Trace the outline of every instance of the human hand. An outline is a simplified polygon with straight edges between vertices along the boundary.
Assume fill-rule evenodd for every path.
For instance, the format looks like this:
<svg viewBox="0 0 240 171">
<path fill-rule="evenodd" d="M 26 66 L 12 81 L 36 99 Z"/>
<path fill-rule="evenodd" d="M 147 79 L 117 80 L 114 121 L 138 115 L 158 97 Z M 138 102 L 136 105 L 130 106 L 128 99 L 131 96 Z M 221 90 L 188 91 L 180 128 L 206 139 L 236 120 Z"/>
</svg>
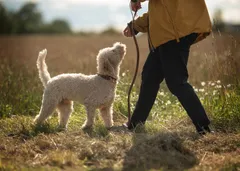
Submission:
<svg viewBox="0 0 240 171">
<path fill-rule="evenodd" d="M 134 0 L 136 1 L 131 0 L 131 7 L 132 11 L 136 12 L 143 7 L 141 7 L 141 2 L 138 0 Z"/>
<path fill-rule="evenodd" d="M 132 33 L 131 28 L 128 26 L 124 29 L 123 34 L 124 36 L 128 37 L 132 37 L 133 36 Z"/>
</svg>

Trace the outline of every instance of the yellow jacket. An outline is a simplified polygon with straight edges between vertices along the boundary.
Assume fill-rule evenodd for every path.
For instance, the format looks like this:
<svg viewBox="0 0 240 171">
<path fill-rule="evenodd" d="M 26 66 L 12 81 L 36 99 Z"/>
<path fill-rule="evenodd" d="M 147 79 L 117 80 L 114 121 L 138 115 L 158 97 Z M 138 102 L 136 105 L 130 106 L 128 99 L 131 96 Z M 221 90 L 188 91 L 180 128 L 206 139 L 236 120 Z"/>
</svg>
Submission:
<svg viewBox="0 0 240 171">
<path fill-rule="evenodd" d="M 211 31 L 212 26 L 207 8 L 204 0 L 149 0 L 149 8 L 148 12 L 134 21 L 134 29 L 140 32 L 148 32 L 149 29 L 149 35 L 151 42 L 154 47 L 158 47 L 158 46 L 167 42 L 175 39 L 179 42 L 179 38 L 183 37 L 192 33 L 199 33 L 199 37 L 197 38 L 196 42 L 206 37 Z M 141 0 L 142 2 L 147 0 Z"/>
</svg>

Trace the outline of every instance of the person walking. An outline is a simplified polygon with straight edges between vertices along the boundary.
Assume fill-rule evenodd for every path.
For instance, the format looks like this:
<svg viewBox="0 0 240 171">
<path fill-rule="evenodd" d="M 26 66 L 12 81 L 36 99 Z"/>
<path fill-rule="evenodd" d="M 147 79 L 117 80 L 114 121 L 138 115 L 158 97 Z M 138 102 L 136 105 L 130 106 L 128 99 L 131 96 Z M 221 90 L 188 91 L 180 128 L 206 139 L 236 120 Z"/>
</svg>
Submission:
<svg viewBox="0 0 240 171">
<path fill-rule="evenodd" d="M 149 0 L 148 8 L 148 12 L 139 17 L 133 21 L 134 32 L 133 33 L 129 23 L 123 32 L 124 36 L 131 37 L 139 32 L 148 33 L 150 52 L 143 67 L 142 74 L 142 78 L 139 97 L 132 116 L 130 122 L 124 125 L 129 129 L 133 129 L 140 124 L 145 124 L 145 123 L 156 98 L 161 82 L 165 79 L 168 88 L 172 94 L 176 96 L 192 121 L 198 133 L 202 135 L 211 131 L 209 127 L 210 121 L 198 97 L 191 86 L 188 81 L 188 73 L 187 66 L 189 55 L 191 45 L 198 42 L 208 36 L 211 32 L 212 26 L 206 4 L 204 0 Z M 141 8 L 141 3 L 146 0 L 131 0 L 131 8 L 135 12 Z"/>
</svg>

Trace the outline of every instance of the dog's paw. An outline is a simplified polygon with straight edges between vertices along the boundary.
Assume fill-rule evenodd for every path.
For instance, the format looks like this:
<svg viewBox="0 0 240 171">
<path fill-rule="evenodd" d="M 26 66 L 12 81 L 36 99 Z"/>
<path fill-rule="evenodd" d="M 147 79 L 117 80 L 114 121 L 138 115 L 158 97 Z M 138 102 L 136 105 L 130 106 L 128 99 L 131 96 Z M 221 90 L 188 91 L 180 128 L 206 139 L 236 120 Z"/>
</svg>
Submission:
<svg viewBox="0 0 240 171">
<path fill-rule="evenodd" d="M 43 123 L 42 119 L 41 121 L 38 114 L 33 120 L 33 123 L 32 124 L 36 126 L 39 126 L 43 124 Z"/>
<path fill-rule="evenodd" d="M 36 125 L 40 124 L 39 119 L 39 115 L 37 115 L 33 120 L 33 124 Z"/>
<path fill-rule="evenodd" d="M 57 131 L 62 132 L 67 131 L 67 127 L 66 127 L 59 125 L 57 129 Z"/>
<path fill-rule="evenodd" d="M 91 129 L 92 127 L 92 125 L 83 124 L 81 128 L 81 129 L 86 130 L 87 129 Z"/>
<path fill-rule="evenodd" d="M 107 129 L 111 129 L 109 128 L 113 127 L 113 121 L 112 120 L 108 122 L 105 122 L 105 126 Z"/>
<path fill-rule="evenodd" d="M 111 129 L 113 126 L 113 124 L 108 124 L 110 125 L 105 125 L 106 129 Z"/>
</svg>

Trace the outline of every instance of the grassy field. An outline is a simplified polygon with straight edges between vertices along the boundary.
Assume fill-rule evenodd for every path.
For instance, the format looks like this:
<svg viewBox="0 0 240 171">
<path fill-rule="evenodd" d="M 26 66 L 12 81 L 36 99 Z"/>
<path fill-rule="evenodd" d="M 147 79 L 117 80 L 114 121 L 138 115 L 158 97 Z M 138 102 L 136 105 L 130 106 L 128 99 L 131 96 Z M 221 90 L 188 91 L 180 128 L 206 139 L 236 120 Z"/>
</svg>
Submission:
<svg viewBox="0 0 240 171">
<path fill-rule="evenodd" d="M 163 83 L 145 127 L 140 127 L 131 133 L 121 126 L 126 120 L 127 110 L 127 92 L 134 68 L 135 60 L 135 47 L 132 40 L 119 36 L 97 36 L 89 37 L 67 36 L 5 36 L 0 37 L 0 154 L 0 170 L 102 170 L 106 171 L 117 170 L 131 171 L 162 170 L 240 170 L 240 86 L 239 82 L 240 70 L 240 35 L 213 34 L 205 40 L 192 47 L 188 66 L 189 70 L 190 80 L 206 109 L 212 121 L 212 126 L 216 133 L 202 137 L 197 136 L 195 131 L 185 112 L 175 97 L 171 95 Z M 121 79 L 117 88 L 117 94 L 114 106 L 114 116 L 115 126 L 110 130 L 105 129 L 101 120 L 97 115 L 95 127 L 88 130 L 80 130 L 86 116 L 83 106 L 79 104 L 74 105 L 75 111 L 71 117 L 68 130 L 61 133 L 57 128 L 58 117 L 55 113 L 46 124 L 37 127 L 31 124 L 34 116 L 38 114 L 40 108 L 43 88 L 38 76 L 36 65 L 37 53 L 44 48 L 48 48 L 48 55 L 46 60 L 51 76 L 68 72 L 79 72 L 87 74 L 96 74 L 96 55 L 100 49 L 111 45 L 117 41 L 127 44 L 127 53 L 121 68 Z M 148 53 L 147 39 L 144 35 L 138 38 L 141 54 L 140 68 L 136 85 L 132 94 L 132 110 L 138 97 L 141 69 Z"/>
</svg>

